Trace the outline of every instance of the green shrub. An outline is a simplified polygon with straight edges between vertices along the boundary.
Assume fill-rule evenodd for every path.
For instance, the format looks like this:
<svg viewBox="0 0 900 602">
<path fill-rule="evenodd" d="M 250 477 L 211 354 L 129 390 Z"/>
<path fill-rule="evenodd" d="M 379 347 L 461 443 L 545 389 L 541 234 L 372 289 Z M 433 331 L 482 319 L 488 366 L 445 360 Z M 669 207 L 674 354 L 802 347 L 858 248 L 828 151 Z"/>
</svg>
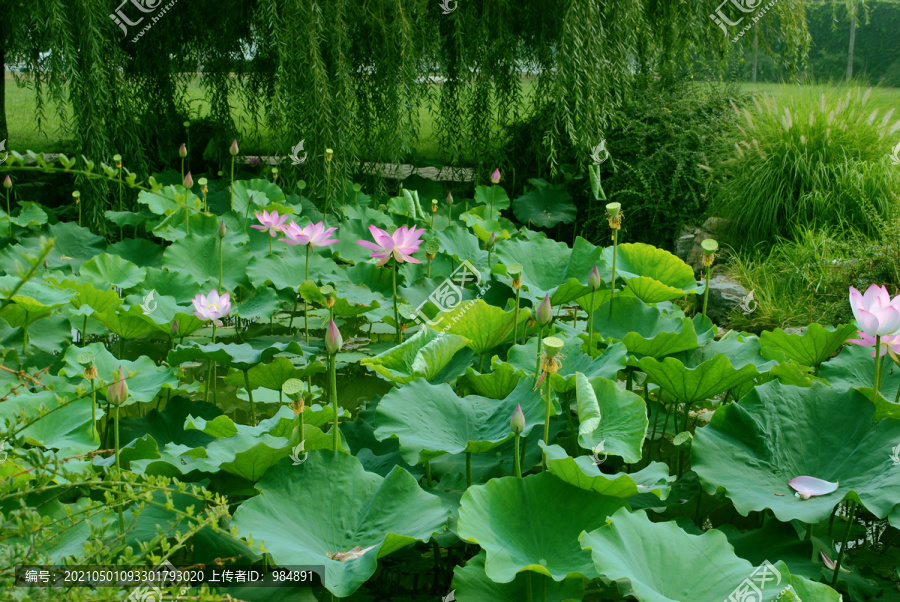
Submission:
<svg viewBox="0 0 900 602">
<path fill-rule="evenodd" d="M 712 206 L 714 212 L 732 220 L 734 240 L 740 243 L 756 243 L 791 236 L 795 225 L 849 227 L 864 233 L 872 233 L 871 222 L 859 206 L 863 198 L 871 201 L 879 215 L 884 215 L 900 190 L 900 176 L 888 160 L 891 145 L 889 136 L 900 130 L 900 120 L 891 124 L 892 110 L 883 115 L 865 108 L 872 90 L 844 89 L 818 94 L 809 88 L 780 102 L 769 96 L 755 99 L 752 107 L 734 108 L 741 116 L 740 139 L 735 142 L 733 156 L 722 162 L 716 175 L 719 180 Z"/>
</svg>

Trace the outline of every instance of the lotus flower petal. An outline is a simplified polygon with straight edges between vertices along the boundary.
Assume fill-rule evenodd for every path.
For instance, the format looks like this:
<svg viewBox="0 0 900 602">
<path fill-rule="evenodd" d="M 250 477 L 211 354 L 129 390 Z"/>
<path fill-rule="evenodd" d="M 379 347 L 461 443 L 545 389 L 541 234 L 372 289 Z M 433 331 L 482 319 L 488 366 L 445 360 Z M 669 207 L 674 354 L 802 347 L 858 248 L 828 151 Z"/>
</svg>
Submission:
<svg viewBox="0 0 900 602">
<path fill-rule="evenodd" d="M 839 484 L 823 480 L 815 477 L 805 476 L 797 476 L 787 484 L 797 492 L 796 495 L 802 499 L 808 499 L 811 497 L 825 495 L 835 492 L 838 488 Z"/>
</svg>

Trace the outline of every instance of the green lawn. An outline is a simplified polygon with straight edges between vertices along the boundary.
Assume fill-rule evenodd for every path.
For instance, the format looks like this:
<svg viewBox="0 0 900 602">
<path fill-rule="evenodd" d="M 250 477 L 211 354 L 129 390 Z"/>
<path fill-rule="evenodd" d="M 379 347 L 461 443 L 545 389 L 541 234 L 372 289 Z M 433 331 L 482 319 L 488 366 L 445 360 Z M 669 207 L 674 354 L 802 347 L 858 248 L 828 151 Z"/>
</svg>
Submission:
<svg viewBox="0 0 900 602">
<path fill-rule="evenodd" d="M 73 153 L 76 149 L 75 141 L 62 130 L 60 117 L 54 104 L 48 103 L 45 107 L 43 119 L 39 124 L 35 111 L 35 90 L 16 85 L 12 75 L 6 73 L 7 111 L 9 126 L 9 147 L 20 151 L 31 150 L 38 152 L 62 152 Z M 421 107 L 420 112 L 420 139 L 416 149 L 423 156 L 435 159 L 439 158 L 439 148 L 434 129 L 434 117 L 429 107 Z M 238 125 L 246 134 L 241 147 L 247 154 L 261 153 L 266 154 L 268 145 L 267 135 L 265 131 L 258 137 L 251 136 L 252 125 L 244 108 L 236 103 Z M 878 108 L 883 111 L 892 108 L 900 108 L 900 88 L 875 88 L 869 101 L 873 109 Z M 771 94 L 777 97 L 798 90 L 797 86 L 786 84 L 742 84 L 742 88 L 748 91 Z M 193 109 L 203 115 L 208 112 L 209 106 L 204 97 L 202 87 L 192 84 L 187 90 Z M 526 80 L 523 87 L 526 105 L 534 89 L 533 80 Z"/>
</svg>

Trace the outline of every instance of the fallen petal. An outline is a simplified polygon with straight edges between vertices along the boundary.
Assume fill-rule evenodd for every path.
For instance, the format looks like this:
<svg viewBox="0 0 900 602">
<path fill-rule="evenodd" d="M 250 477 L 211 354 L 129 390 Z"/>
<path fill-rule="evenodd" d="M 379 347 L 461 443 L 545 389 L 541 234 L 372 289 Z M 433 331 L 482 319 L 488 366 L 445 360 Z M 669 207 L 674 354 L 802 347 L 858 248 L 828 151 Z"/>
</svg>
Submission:
<svg viewBox="0 0 900 602">
<path fill-rule="evenodd" d="M 789 481 L 788 485 L 797 492 L 796 495 L 802 499 L 808 499 L 814 496 L 826 495 L 835 492 L 838 488 L 839 483 L 835 482 L 834 483 L 813 477 L 807 476 L 799 476 Z"/>
</svg>

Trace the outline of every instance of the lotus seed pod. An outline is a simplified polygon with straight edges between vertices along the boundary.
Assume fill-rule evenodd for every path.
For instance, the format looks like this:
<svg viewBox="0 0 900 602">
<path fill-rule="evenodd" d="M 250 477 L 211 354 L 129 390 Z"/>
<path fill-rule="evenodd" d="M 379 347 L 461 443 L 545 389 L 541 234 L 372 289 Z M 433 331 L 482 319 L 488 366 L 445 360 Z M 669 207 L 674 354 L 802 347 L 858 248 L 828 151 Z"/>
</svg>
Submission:
<svg viewBox="0 0 900 602">
<path fill-rule="evenodd" d="M 297 399 L 302 395 L 304 388 L 304 383 L 300 379 L 292 378 L 285 381 L 282 385 L 282 393 L 293 400 Z"/>
<path fill-rule="evenodd" d="M 297 183 L 297 188 L 302 191 L 303 190 L 307 187 L 307 183 L 303 180 L 299 180 Z"/>
<path fill-rule="evenodd" d="M 117 154 L 113 156 L 113 160 L 117 168 L 121 168 L 122 164 L 122 159 L 121 155 Z"/>
<path fill-rule="evenodd" d="M 556 357 L 562 349 L 564 345 L 564 341 L 556 336 L 552 337 L 547 337 L 543 339 L 543 349 L 546 356 L 551 359 Z"/>
<path fill-rule="evenodd" d="M 76 191 L 73 191 L 72 195 L 75 200 L 75 201 L 77 205 L 80 201 L 80 193 L 78 190 L 74 190 Z"/>
<path fill-rule="evenodd" d="M 186 128 L 190 128 L 190 121 L 184 121 L 183 124 L 184 127 Z"/>
<path fill-rule="evenodd" d="M 185 158 L 187 156 L 187 152 L 186 145 L 183 143 L 179 148 L 178 153 L 181 158 Z"/>
<path fill-rule="evenodd" d="M 114 379 L 108 388 L 107 393 L 107 400 L 114 405 L 120 405 L 128 398 L 128 388 L 123 369 L 120 365 L 118 373 L 114 373 Z"/>
<path fill-rule="evenodd" d="M 327 353 L 331 354 L 335 354 L 340 350 L 343 345 L 343 340 L 341 334 L 333 320 L 330 320 L 329 324 L 326 330 L 325 339 L 325 348 Z"/>
<path fill-rule="evenodd" d="M 427 258 L 432 259 L 436 256 L 439 251 L 439 242 L 435 239 L 424 242 L 423 249 Z"/>
<path fill-rule="evenodd" d="M 596 265 L 594 265 L 589 275 L 588 281 L 588 285 L 590 289 L 594 291 L 598 290 L 601 286 L 601 277 L 598 269 Z"/>
<path fill-rule="evenodd" d="M 703 251 L 706 255 L 711 255 L 715 253 L 718 249 L 718 244 L 716 240 L 712 239 L 706 239 L 701 242 L 701 247 Z"/>
<path fill-rule="evenodd" d="M 514 284 L 516 280 L 520 281 L 520 287 L 521 285 L 521 275 L 523 271 L 523 266 L 518 263 L 514 263 L 507 266 L 507 275 L 513 280 Z"/>
<path fill-rule="evenodd" d="M 514 434 L 518 435 L 522 433 L 525 427 L 525 417 L 520 404 L 517 404 L 511 418 L 511 430 Z"/>
<path fill-rule="evenodd" d="M 332 159 L 334 150 L 330 148 L 326 148 L 325 151 L 325 156 L 326 160 L 330 162 Z"/>
<path fill-rule="evenodd" d="M 82 367 L 86 368 L 91 366 L 94 362 L 95 357 L 92 352 L 81 352 L 77 357 L 77 361 Z"/>
<path fill-rule="evenodd" d="M 435 199 L 433 199 L 432 202 L 432 212 L 436 213 L 438 210 L 438 201 Z"/>
<path fill-rule="evenodd" d="M 11 179 L 9 175 L 7 175 L 4 180 L 3 183 L 4 188 L 9 189 L 13 188 L 12 187 L 12 183 Z"/>
<path fill-rule="evenodd" d="M 361 184 L 357 183 L 356 182 L 353 186 L 354 193 L 355 192 L 360 192 L 362 187 Z"/>
<path fill-rule="evenodd" d="M 279 173 L 279 171 L 277 167 L 274 167 L 272 168 L 273 180 L 277 180 Z"/>
<path fill-rule="evenodd" d="M 229 149 L 229 152 L 232 156 L 236 156 L 239 152 L 239 147 L 237 142 L 236 139 L 235 139 Z"/>
<path fill-rule="evenodd" d="M 618 217 L 621 209 L 621 204 L 616 202 L 614 203 L 610 203 L 606 205 L 607 212 L 609 213 L 610 217 L 614 219 Z"/>
<path fill-rule="evenodd" d="M 543 327 L 549 325 L 553 318 L 551 302 L 550 303 L 549 295 L 545 295 L 545 297 L 539 305 L 536 311 L 536 318 L 539 325 Z"/>
<path fill-rule="evenodd" d="M 185 188 L 190 189 L 194 186 L 194 182 L 190 170 L 185 177 L 183 183 Z"/>
</svg>

